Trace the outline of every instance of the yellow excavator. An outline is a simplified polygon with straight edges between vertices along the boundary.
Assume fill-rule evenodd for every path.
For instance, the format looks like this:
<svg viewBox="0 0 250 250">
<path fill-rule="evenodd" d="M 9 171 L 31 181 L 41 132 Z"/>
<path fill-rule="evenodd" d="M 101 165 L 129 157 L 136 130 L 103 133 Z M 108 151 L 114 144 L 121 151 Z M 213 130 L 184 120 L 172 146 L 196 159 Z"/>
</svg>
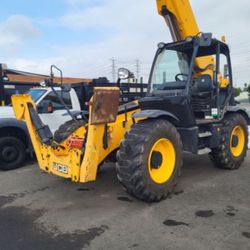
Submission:
<svg viewBox="0 0 250 250">
<path fill-rule="evenodd" d="M 117 87 L 105 87 L 95 88 L 93 96 L 89 104 L 89 112 L 73 114 L 68 111 L 73 120 L 61 126 L 53 136 L 48 126 L 42 123 L 37 113 L 35 104 L 29 95 L 17 95 L 12 98 L 14 110 L 17 118 L 26 122 L 40 168 L 49 173 L 77 182 L 84 183 L 96 180 L 98 168 L 108 157 L 116 155 L 116 168 L 118 178 L 128 193 L 143 201 L 152 202 L 159 201 L 167 197 L 175 187 L 180 176 L 183 159 L 182 155 L 184 151 L 196 154 L 209 154 L 216 167 L 233 170 L 237 169 L 242 165 L 247 153 L 249 118 L 246 111 L 236 106 L 232 92 L 233 86 L 232 69 L 229 48 L 225 42 L 214 39 L 210 33 L 201 33 L 196 22 L 192 9 L 188 0 L 157 0 L 158 13 L 163 16 L 169 26 L 174 42 L 170 43 L 159 43 L 151 70 L 147 96 L 136 102 L 124 105 L 119 107 L 119 82 Z M 119 69 L 119 81 L 130 77 L 131 73 L 126 69 Z M 224 77 L 221 73 L 224 68 Z M 225 65 L 221 66 L 224 59 Z M 63 91 L 69 91 L 68 87 Z"/>
</svg>

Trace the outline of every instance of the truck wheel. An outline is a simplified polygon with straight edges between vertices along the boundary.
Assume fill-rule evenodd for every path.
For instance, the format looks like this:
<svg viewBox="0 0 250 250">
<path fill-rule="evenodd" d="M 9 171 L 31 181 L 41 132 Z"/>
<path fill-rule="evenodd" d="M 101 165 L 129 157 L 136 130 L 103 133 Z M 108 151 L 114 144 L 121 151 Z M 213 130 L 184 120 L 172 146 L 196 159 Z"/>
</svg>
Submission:
<svg viewBox="0 0 250 250">
<path fill-rule="evenodd" d="M 14 137 L 9 136 L 7 137 L 0 138 L 0 169 L 3 170 L 11 170 L 19 168 L 24 162 L 26 158 L 26 148 L 23 142 L 19 139 Z"/>
<path fill-rule="evenodd" d="M 177 184 L 177 180 L 180 175 L 182 164 L 182 143 L 179 134 L 174 126 L 170 123 L 164 120 L 148 120 L 133 125 L 130 131 L 126 135 L 117 154 L 117 175 L 120 182 L 124 186 L 128 193 L 143 201 L 150 202 L 156 202 L 166 198 Z"/>
<path fill-rule="evenodd" d="M 219 147 L 212 150 L 210 157 L 215 166 L 220 168 L 232 170 L 238 169 L 242 164 L 245 158 L 247 153 L 248 139 L 248 128 L 247 123 L 245 119 L 242 115 L 238 114 L 234 114 L 232 115 L 228 115 L 224 120 L 222 130 L 221 143 Z"/>
</svg>

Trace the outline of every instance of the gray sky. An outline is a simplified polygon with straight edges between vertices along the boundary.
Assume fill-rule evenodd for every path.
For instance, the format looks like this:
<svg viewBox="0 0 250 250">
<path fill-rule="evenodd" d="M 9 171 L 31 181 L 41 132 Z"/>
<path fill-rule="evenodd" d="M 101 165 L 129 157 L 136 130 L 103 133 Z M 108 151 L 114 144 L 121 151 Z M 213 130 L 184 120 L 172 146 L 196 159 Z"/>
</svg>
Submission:
<svg viewBox="0 0 250 250">
<path fill-rule="evenodd" d="M 89 77 L 106 76 L 111 77 L 111 58 L 116 58 L 117 67 L 127 67 L 135 71 L 136 58 L 140 60 L 140 73 L 147 79 L 151 64 L 158 42 L 162 41 L 167 42 L 171 41 L 169 30 L 164 21 L 157 13 L 155 0 L 126 0 L 122 1 L 112 0 L 55 0 L 55 6 L 48 0 L 43 0 L 43 6 L 38 6 L 41 2 L 37 2 L 37 7 L 23 3 L 18 5 L 18 0 L 11 1 L 15 11 L 8 6 L 8 0 L 1 4 L 7 9 L 2 8 L 0 27 L 1 62 L 6 62 L 10 68 L 31 71 L 39 73 L 48 73 L 50 64 L 55 64 L 62 68 L 65 74 L 69 76 L 82 76 Z M 207 1 L 190 0 L 201 30 L 205 32 L 212 32 L 218 39 L 224 34 L 231 49 L 235 80 L 239 86 L 250 81 L 248 74 L 250 57 L 250 35 L 249 31 L 250 21 L 250 0 Z M 28 11 L 29 7 L 32 11 Z"/>
</svg>

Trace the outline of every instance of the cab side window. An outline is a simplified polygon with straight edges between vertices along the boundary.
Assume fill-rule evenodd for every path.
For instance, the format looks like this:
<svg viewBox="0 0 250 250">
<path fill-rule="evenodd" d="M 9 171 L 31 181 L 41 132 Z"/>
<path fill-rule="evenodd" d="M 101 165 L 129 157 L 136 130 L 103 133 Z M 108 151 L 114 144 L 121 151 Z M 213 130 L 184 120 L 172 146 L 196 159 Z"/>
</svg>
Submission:
<svg viewBox="0 0 250 250">
<path fill-rule="evenodd" d="M 59 99 L 57 97 L 54 92 L 50 92 L 41 102 L 39 105 L 39 106 L 43 106 L 43 102 L 46 101 L 52 102 L 51 103 L 53 107 L 53 110 L 63 110 L 65 109 L 63 105 L 61 104 Z M 70 94 L 69 92 L 65 92 L 57 91 L 57 93 L 60 97 L 62 94 L 62 99 L 69 109 L 72 109 L 72 104 Z"/>
</svg>

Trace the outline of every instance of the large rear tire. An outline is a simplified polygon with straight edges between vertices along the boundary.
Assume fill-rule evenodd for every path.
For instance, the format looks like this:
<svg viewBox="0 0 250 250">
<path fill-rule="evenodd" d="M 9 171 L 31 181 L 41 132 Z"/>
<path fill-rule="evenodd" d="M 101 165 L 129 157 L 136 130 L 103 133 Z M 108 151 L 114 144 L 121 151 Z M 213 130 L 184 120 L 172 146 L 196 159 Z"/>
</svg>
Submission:
<svg viewBox="0 0 250 250">
<path fill-rule="evenodd" d="M 117 154 L 117 175 L 119 180 L 129 194 L 130 194 L 141 200 L 148 202 L 157 202 L 167 197 L 172 191 L 177 184 L 177 180 L 180 175 L 182 164 L 182 145 L 179 133 L 173 125 L 167 121 L 163 120 L 146 120 L 138 123 L 132 126 L 131 130 L 127 133 L 123 141 Z"/>
<path fill-rule="evenodd" d="M 9 136 L 1 138 L 0 139 L 0 169 L 3 170 L 13 170 L 18 168 L 21 167 L 24 162 L 26 158 L 26 148 L 23 142 L 18 138 L 12 137 L 13 136 Z"/>
<path fill-rule="evenodd" d="M 245 158 L 247 153 L 248 141 L 248 127 L 246 119 L 242 115 L 238 114 L 231 114 L 226 116 L 224 120 L 222 128 L 222 132 L 221 143 L 219 147 L 212 150 L 210 154 L 210 158 L 216 167 L 225 169 L 234 170 L 240 168 Z"/>
</svg>

